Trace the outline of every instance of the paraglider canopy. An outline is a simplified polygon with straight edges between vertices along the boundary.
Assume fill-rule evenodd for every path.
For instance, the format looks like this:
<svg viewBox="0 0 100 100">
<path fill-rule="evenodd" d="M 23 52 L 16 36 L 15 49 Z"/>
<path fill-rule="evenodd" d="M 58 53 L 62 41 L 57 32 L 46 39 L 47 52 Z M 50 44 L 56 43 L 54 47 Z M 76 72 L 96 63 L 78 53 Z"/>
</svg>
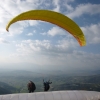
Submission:
<svg viewBox="0 0 100 100">
<path fill-rule="evenodd" d="M 60 13 L 54 11 L 46 10 L 31 10 L 20 14 L 12 19 L 11 20 L 7 25 L 6 28 L 7 32 L 9 28 L 11 24 L 12 24 L 18 21 L 25 20 L 40 20 L 49 22 L 57 25 L 64 29 L 74 36 L 80 45 L 81 46 L 85 46 L 86 44 L 85 36 L 84 35 L 82 31 L 78 25 L 72 20 L 66 16 Z"/>
</svg>

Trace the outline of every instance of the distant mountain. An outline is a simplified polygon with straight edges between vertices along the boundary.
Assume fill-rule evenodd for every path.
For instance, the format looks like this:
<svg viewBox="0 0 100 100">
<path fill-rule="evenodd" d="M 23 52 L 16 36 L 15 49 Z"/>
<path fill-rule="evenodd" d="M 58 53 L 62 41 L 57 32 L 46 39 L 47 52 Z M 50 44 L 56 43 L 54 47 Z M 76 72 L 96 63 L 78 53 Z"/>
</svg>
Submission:
<svg viewBox="0 0 100 100">
<path fill-rule="evenodd" d="M 0 73 L 0 77 L 8 76 L 6 77 L 11 76 L 15 77 L 24 76 L 24 77 L 27 76 L 25 77 L 29 76 L 36 77 L 41 76 L 41 74 L 34 71 L 35 72 L 23 70 L 14 70 L 12 71 L 11 71 Z"/>
<path fill-rule="evenodd" d="M 98 74 L 100 75 L 100 70 L 95 70 L 97 71 L 94 71 L 91 73 Z"/>
<path fill-rule="evenodd" d="M 83 75 L 87 76 L 92 75 L 96 75 L 100 74 L 100 70 L 78 70 L 80 69 L 72 70 L 45 70 L 41 69 L 43 70 L 30 70 L 32 71 L 24 70 L 16 70 L 6 71 L 0 72 L 0 77 L 7 76 L 12 76 L 16 77 L 21 76 L 28 77 L 26 76 L 38 77 L 42 77 L 40 76 L 44 77 L 47 76 L 45 77 L 50 76 L 56 75 L 54 76 L 58 75 L 62 75 L 73 76 L 85 76 Z"/>
<path fill-rule="evenodd" d="M 13 87 L 8 85 L 9 84 L 3 83 L 5 82 L 0 82 L 0 95 L 5 94 L 10 94 L 14 91 L 16 91 L 16 88 Z"/>
</svg>

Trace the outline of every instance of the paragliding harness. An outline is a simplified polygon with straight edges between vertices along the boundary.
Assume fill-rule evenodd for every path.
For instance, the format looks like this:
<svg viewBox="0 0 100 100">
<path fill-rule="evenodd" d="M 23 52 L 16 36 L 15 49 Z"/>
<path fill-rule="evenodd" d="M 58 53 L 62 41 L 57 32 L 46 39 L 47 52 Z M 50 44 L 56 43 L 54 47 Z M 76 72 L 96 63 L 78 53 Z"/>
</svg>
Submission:
<svg viewBox="0 0 100 100">
<path fill-rule="evenodd" d="M 49 83 L 50 84 L 53 82 L 50 82 L 50 80 L 46 82 L 45 83 L 43 78 L 44 90 L 44 91 L 48 91 L 50 87 Z"/>
</svg>

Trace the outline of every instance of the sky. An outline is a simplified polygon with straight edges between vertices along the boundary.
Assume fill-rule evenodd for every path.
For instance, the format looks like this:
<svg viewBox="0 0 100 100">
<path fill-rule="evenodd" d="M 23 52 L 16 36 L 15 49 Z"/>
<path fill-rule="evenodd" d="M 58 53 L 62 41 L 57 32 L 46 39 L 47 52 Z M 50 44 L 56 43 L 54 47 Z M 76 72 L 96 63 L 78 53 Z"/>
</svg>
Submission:
<svg viewBox="0 0 100 100">
<path fill-rule="evenodd" d="M 100 70 L 100 0 L 0 0 L 0 68 L 3 69 L 23 69 L 40 70 L 44 69 L 53 70 L 73 70 L 77 69 L 82 70 Z M 38 9 L 43 9 L 55 11 L 61 13 L 65 15 L 77 23 L 83 32 L 85 36 L 86 40 L 86 46 L 80 47 L 80 46 L 74 37 L 66 31 L 58 26 L 50 23 L 38 20 L 34 20 L 20 21 L 15 23 L 9 28 L 9 32 L 6 31 L 6 26 L 9 21 L 14 17 L 23 12 L 31 10 L 35 10 Z"/>
</svg>

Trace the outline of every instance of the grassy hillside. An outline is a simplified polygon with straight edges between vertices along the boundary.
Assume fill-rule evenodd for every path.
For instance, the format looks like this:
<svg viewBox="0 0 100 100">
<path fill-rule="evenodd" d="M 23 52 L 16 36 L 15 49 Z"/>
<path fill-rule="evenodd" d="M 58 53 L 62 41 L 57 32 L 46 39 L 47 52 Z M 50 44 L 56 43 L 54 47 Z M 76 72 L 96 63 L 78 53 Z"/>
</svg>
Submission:
<svg viewBox="0 0 100 100">
<path fill-rule="evenodd" d="M 13 87 L 3 82 L 0 82 L 0 94 L 10 94 L 14 92 L 16 92 L 16 88 Z"/>
</svg>

